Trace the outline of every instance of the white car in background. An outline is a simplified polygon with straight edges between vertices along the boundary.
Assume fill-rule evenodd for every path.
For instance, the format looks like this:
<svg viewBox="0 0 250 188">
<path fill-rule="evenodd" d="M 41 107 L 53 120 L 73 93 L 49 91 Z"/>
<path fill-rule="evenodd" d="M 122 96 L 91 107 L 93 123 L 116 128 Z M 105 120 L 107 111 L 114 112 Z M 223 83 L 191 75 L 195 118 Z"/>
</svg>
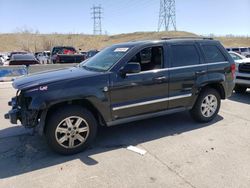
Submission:
<svg viewBox="0 0 250 188">
<path fill-rule="evenodd" d="M 5 65 L 6 63 L 7 61 L 8 63 L 9 58 L 8 53 L 1 53 L 0 56 L 0 65 Z"/>
<path fill-rule="evenodd" d="M 248 47 L 237 47 L 233 48 L 225 48 L 229 51 L 235 52 L 244 56 L 250 58 L 250 48 Z"/>
<path fill-rule="evenodd" d="M 4 59 L 2 55 L 0 55 L 0 65 L 3 65 L 4 61 Z"/>
<path fill-rule="evenodd" d="M 38 53 L 36 57 L 41 64 L 49 64 L 50 62 L 50 51 L 43 51 L 45 52 Z"/>
<path fill-rule="evenodd" d="M 234 89 L 236 93 L 245 93 L 247 88 L 250 88 L 250 58 L 246 58 L 246 57 L 235 52 L 231 52 L 231 50 L 229 53 L 234 60 L 236 64 L 236 74 L 235 89 Z"/>
</svg>

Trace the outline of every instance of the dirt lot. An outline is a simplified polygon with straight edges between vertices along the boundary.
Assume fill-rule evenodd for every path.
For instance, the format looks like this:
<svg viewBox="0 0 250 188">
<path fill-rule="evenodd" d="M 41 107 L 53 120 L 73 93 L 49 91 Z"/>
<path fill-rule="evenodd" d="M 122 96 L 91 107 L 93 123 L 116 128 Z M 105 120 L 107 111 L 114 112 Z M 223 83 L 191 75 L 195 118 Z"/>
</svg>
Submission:
<svg viewBox="0 0 250 188">
<path fill-rule="evenodd" d="M 7 84 L 0 84 L 0 187 L 90 187 L 203 187 L 233 188 L 240 187 L 250 188 L 250 92 L 244 95 L 233 95 L 230 99 L 223 101 L 221 110 L 218 117 L 212 122 L 207 124 L 197 124 L 189 117 L 188 113 L 180 113 L 163 117 L 146 120 L 109 128 L 104 128 L 99 131 L 98 137 L 92 147 L 85 152 L 72 156 L 61 156 L 54 153 L 47 147 L 45 140 L 37 135 L 33 136 L 20 126 L 13 126 L 7 121 L 3 119 L 3 114 L 8 110 L 7 101 L 16 92 Z M 148 151 L 144 156 L 137 154 L 126 149 L 130 144 Z"/>
<path fill-rule="evenodd" d="M 21 50 L 34 52 L 37 51 L 50 50 L 54 46 L 60 45 L 69 46 L 74 46 L 76 49 L 81 48 L 81 50 L 87 51 L 93 49 L 97 49 L 101 50 L 105 47 L 118 43 L 139 40 L 158 40 L 165 37 L 173 38 L 176 37 L 196 37 L 200 35 L 196 35 L 198 34 L 182 31 L 171 31 L 167 32 L 142 32 L 130 33 L 114 35 L 102 35 L 98 36 L 94 35 L 74 34 L 42 34 L 22 33 L 0 34 L 0 47 L 1 51 L 6 51 Z M 250 36 L 221 36 L 219 37 L 215 37 L 215 39 L 220 41 L 225 47 L 250 47 Z"/>
</svg>

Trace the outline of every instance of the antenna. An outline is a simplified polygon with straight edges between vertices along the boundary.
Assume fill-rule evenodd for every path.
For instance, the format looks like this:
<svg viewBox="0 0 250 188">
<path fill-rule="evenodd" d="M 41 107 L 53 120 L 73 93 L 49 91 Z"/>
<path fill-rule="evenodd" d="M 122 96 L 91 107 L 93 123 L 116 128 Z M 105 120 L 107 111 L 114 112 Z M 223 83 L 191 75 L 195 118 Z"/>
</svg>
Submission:
<svg viewBox="0 0 250 188">
<path fill-rule="evenodd" d="M 169 31 L 172 25 L 173 30 L 177 31 L 176 30 L 176 17 L 175 4 L 175 0 L 160 0 L 160 8 L 158 24 L 158 32 L 161 31 L 162 27 L 163 27 L 165 31 Z"/>
<path fill-rule="evenodd" d="M 102 12 L 103 14 L 102 10 L 103 10 L 101 6 L 102 5 L 97 6 L 93 5 L 94 6 L 90 9 L 92 10 L 91 14 L 93 15 L 92 19 L 94 20 L 93 27 L 93 34 L 96 35 L 102 35 L 102 22 L 101 22 L 103 17 L 102 16 Z"/>
</svg>

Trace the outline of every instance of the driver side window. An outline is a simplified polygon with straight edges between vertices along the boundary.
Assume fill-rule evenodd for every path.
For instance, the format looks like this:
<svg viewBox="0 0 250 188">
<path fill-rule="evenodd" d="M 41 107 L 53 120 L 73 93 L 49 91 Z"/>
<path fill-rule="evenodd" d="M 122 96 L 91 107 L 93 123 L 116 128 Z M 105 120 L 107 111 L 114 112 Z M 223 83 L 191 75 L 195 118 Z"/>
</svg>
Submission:
<svg viewBox="0 0 250 188">
<path fill-rule="evenodd" d="M 155 46 L 157 47 L 149 47 L 142 50 L 138 53 L 132 58 L 131 59 L 128 63 L 139 63 L 141 67 L 141 71 L 146 71 L 158 69 L 161 69 L 163 64 L 163 47 L 159 46 Z"/>
</svg>

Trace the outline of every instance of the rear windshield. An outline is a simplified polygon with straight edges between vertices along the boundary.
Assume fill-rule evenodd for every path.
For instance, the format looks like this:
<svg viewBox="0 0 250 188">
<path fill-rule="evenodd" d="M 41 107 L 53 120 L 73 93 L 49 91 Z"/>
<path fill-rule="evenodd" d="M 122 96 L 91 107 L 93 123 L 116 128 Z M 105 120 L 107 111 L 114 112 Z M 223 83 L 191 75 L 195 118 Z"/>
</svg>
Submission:
<svg viewBox="0 0 250 188">
<path fill-rule="evenodd" d="M 55 47 L 54 49 L 53 47 L 52 55 L 59 54 L 72 54 L 76 53 L 76 50 L 72 47 Z"/>
<path fill-rule="evenodd" d="M 28 54 L 23 55 L 19 54 L 14 54 L 16 55 L 13 55 L 11 59 L 14 60 L 35 60 L 35 56 L 31 55 L 26 55 Z"/>
</svg>

